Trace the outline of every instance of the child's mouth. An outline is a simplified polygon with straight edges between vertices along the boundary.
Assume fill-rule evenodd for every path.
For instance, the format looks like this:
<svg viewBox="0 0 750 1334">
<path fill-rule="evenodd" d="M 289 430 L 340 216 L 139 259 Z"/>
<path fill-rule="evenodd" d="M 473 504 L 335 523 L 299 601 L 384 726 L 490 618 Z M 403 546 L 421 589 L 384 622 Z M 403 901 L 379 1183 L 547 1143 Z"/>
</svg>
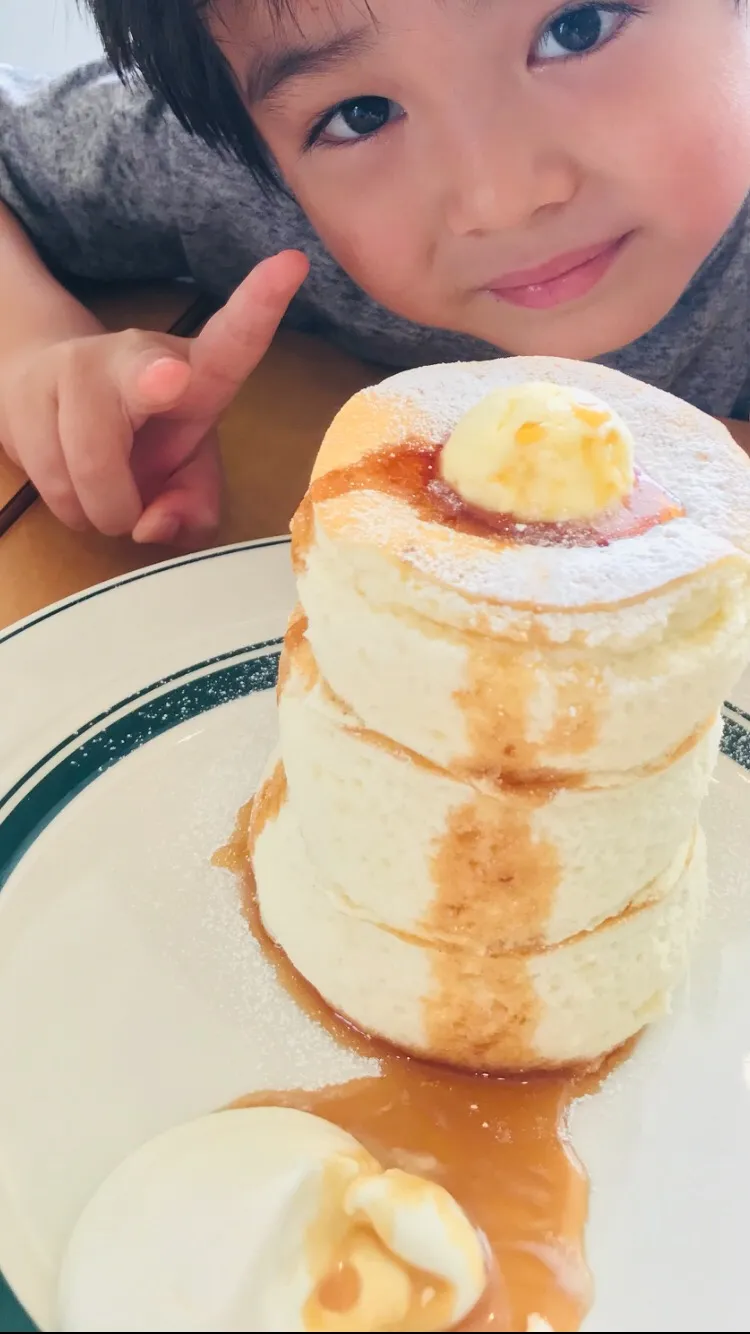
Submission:
<svg viewBox="0 0 750 1334">
<path fill-rule="evenodd" d="M 564 303 L 579 299 L 588 294 L 604 277 L 633 234 L 627 233 L 619 238 L 560 256 L 537 268 L 507 274 L 489 284 L 487 289 L 496 299 L 529 309 L 549 309 Z"/>
</svg>

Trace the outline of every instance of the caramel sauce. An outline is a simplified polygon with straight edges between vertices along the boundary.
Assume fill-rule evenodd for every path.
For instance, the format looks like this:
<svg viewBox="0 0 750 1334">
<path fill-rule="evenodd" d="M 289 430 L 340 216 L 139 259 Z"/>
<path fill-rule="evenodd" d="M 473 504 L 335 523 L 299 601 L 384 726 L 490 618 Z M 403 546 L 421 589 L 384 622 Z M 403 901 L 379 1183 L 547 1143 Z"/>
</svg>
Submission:
<svg viewBox="0 0 750 1334">
<path fill-rule="evenodd" d="M 315 1295 L 323 1309 L 341 1315 L 346 1315 L 359 1300 L 359 1296 L 362 1286 L 358 1271 L 347 1261 L 342 1261 L 334 1274 L 328 1274 L 320 1284 Z"/>
<path fill-rule="evenodd" d="M 315 1295 L 319 1305 L 328 1311 L 344 1314 L 350 1310 L 359 1300 L 361 1288 L 361 1279 L 355 1267 L 343 1260 L 333 1274 L 327 1276 L 321 1282 Z"/>
<path fill-rule="evenodd" d="M 381 491 L 405 501 L 422 521 L 438 523 L 475 536 L 500 538 L 509 543 L 524 545 L 607 546 L 615 540 L 634 537 L 685 512 L 676 499 L 636 468 L 634 490 L 620 505 L 589 520 L 558 522 L 521 522 L 511 514 L 497 514 L 468 505 L 440 476 L 439 462 L 442 446 L 416 440 L 393 448 L 367 454 L 356 463 L 328 472 L 314 480 L 293 525 L 293 542 L 298 562 L 304 563 L 304 554 L 311 538 L 312 508 L 314 504 L 357 490 Z"/>
<path fill-rule="evenodd" d="M 433 842 L 432 873 L 437 892 L 427 924 L 431 932 L 448 939 L 469 939 L 477 942 L 502 941 L 506 951 L 543 945 L 543 931 L 561 875 L 560 857 L 555 845 L 538 836 L 532 819 L 536 810 L 556 795 L 554 788 L 527 788 L 517 802 L 509 794 L 502 803 L 478 791 L 467 805 L 455 807 L 448 813 L 444 833 Z"/>
<path fill-rule="evenodd" d="M 529 740 L 528 702 L 538 693 L 537 672 L 533 662 L 510 647 L 503 653 L 499 643 L 480 642 L 470 645 L 466 683 L 455 695 L 464 713 L 471 747 L 471 772 L 494 781 L 527 784 L 541 771 L 546 781 L 570 787 L 575 781 L 575 774 L 562 770 L 552 771 L 546 765 L 540 769 L 539 743 Z M 543 748 L 547 755 L 584 754 L 594 746 L 599 734 L 601 705 L 608 699 L 599 664 L 592 663 L 585 667 L 572 668 L 567 681 L 558 674 L 554 717 L 544 739 Z"/>
<path fill-rule="evenodd" d="M 231 841 L 216 853 L 213 863 L 238 875 L 243 907 L 250 928 L 285 990 L 339 1045 L 380 1062 L 380 1074 L 317 1090 L 267 1091 L 238 1099 L 234 1106 L 282 1105 L 322 1116 L 353 1135 L 386 1167 L 397 1167 L 435 1180 L 451 1193 L 486 1239 L 490 1256 L 488 1284 L 481 1301 L 459 1329 L 469 1331 L 525 1331 L 531 1315 L 540 1315 L 556 1330 L 577 1330 L 591 1303 L 591 1282 L 584 1255 L 584 1231 L 588 1206 L 588 1181 L 567 1140 L 567 1118 L 572 1101 L 594 1091 L 632 1047 L 632 1042 L 593 1071 L 572 1070 L 523 1078 L 503 1078 L 428 1064 L 367 1037 L 336 1015 L 293 967 L 283 952 L 267 935 L 260 918 L 247 848 L 251 801 L 241 809 Z M 264 819 L 273 819 L 279 785 L 271 778 L 265 798 Z M 255 833 L 263 825 L 255 815 Z"/>
<path fill-rule="evenodd" d="M 408 1334 L 412 1331 L 445 1329 L 450 1326 L 453 1307 L 453 1298 L 450 1284 L 403 1261 L 394 1264 L 392 1255 L 370 1224 L 352 1228 L 343 1243 L 344 1258 L 318 1282 L 305 1305 L 303 1316 L 304 1328 L 312 1333 L 351 1330 L 352 1316 L 362 1297 L 362 1282 L 360 1272 L 356 1265 L 363 1257 L 376 1262 L 380 1270 L 380 1284 L 384 1275 L 395 1270 L 406 1281 L 408 1296 L 404 1302 L 405 1293 L 381 1292 L 379 1306 L 386 1318 L 377 1328 L 398 1330 Z M 357 1312 L 360 1329 L 369 1305 L 369 1315 L 372 1320 L 372 1289 L 374 1276 L 371 1272 L 369 1302 L 365 1297 L 364 1309 Z M 387 1311 L 393 1308 L 393 1295 L 397 1298 L 396 1307 L 402 1309 L 397 1325 L 388 1320 Z M 315 1257 L 309 1256 L 312 1272 L 316 1271 Z M 253 1105 L 252 1101 L 241 1100 L 239 1106 Z"/>
</svg>

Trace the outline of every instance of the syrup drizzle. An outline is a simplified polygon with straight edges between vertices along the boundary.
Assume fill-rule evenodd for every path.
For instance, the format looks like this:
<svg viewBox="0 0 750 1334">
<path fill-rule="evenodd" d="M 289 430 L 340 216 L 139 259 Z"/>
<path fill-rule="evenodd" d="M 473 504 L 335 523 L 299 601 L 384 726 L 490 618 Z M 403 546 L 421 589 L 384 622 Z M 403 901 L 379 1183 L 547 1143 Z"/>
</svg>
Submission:
<svg viewBox="0 0 750 1334">
<path fill-rule="evenodd" d="M 454 1196 L 486 1239 L 490 1257 L 488 1285 L 476 1309 L 458 1328 L 465 1331 L 526 1331 L 531 1316 L 541 1316 L 555 1330 L 576 1331 L 590 1306 L 592 1287 L 583 1249 L 588 1202 L 588 1181 L 572 1150 L 566 1130 L 571 1102 L 596 1090 L 612 1068 L 631 1051 L 632 1042 L 594 1071 L 572 1071 L 514 1079 L 467 1073 L 418 1061 L 364 1035 L 336 1015 L 295 970 L 281 949 L 268 936 L 260 919 L 248 851 L 251 801 L 240 811 L 231 840 L 214 855 L 213 864 L 233 872 L 239 880 L 243 907 L 250 929 L 281 983 L 298 1005 L 340 1045 L 380 1062 L 379 1074 L 319 1090 L 267 1091 L 238 1099 L 235 1106 L 284 1105 L 322 1116 L 349 1132 L 386 1166 L 398 1167 L 436 1180 Z"/>
<path fill-rule="evenodd" d="M 522 522 L 511 514 L 497 514 L 468 505 L 441 477 L 439 463 L 442 446 L 416 439 L 396 447 L 364 455 L 357 463 L 326 473 L 312 483 L 305 503 L 314 505 L 352 491 L 369 490 L 387 493 L 408 503 L 422 521 L 441 524 L 475 536 L 499 538 L 513 544 L 552 546 L 607 546 L 614 541 L 637 536 L 657 525 L 683 515 L 684 510 L 677 500 L 644 473 L 636 468 L 634 490 L 619 505 L 589 520 L 557 522 Z"/>
</svg>

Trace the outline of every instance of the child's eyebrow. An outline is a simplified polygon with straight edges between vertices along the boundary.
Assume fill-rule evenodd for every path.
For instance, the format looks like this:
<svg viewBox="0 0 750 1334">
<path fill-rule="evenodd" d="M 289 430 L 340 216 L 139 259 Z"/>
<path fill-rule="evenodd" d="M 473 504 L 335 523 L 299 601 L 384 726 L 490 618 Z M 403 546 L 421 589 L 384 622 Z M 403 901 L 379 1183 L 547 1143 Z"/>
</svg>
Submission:
<svg viewBox="0 0 750 1334">
<path fill-rule="evenodd" d="M 327 71 L 354 55 L 360 54 L 373 44 L 375 35 L 370 24 L 339 33 L 329 40 L 319 43 L 304 44 L 266 52 L 258 52 L 254 57 L 247 72 L 245 83 L 248 99 L 252 106 L 270 98 L 284 84 L 301 76 L 319 74 Z"/>
</svg>

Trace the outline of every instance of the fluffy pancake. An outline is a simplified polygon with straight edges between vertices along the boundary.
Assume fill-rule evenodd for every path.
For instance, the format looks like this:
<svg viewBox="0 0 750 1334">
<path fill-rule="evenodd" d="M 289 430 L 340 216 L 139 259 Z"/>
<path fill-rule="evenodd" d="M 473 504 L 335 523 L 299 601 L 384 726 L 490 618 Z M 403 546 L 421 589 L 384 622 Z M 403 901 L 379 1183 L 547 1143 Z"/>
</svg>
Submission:
<svg viewBox="0 0 750 1334">
<path fill-rule="evenodd" d="M 703 907 L 706 883 L 703 836 L 698 832 L 681 866 L 670 868 L 671 883 L 658 899 L 605 922 L 600 927 L 543 950 L 488 954 L 459 939 L 454 945 L 433 945 L 362 919 L 337 889 L 318 880 L 289 799 L 278 776 L 270 780 L 281 800 L 257 803 L 251 837 L 259 906 L 266 928 L 302 974 L 336 1010 L 360 1028 L 423 1057 L 471 1068 L 497 1071 L 553 1068 L 597 1061 L 665 1010 L 671 988 L 684 972 Z"/>
<path fill-rule="evenodd" d="M 670 396 L 600 366 L 542 359 L 520 359 L 409 371 L 354 397 L 336 418 L 324 442 L 310 489 L 292 529 L 300 600 L 309 620 L 309 639 L 324 678 L 365 724 L 441 765 L 468 774 L 615 771 L 644 766 L 675 749 L 707 722 L 741 671 L 750 650 L 750 468 L 724 427 Z M 664 491 L 663 520 L 604 545 L 578 544 L 574 530 L 562 530 L 547 544 L 462 530 L 424 516 L 418 499 L 393 486 L 393 458 L 416 441 L 439 447 L 464 411 L 495 386 L 534 379 L 577 385 L 610 402 L 631 429 L 636 445 L 636 465 Z"/>
<path fill-rule="evenodd" d="M 697 821 L 721 736 L 718 712 L 750 654 L 750 466 L 723 427 L 678 400 L 602 367 L 540 358 L 408 371 L 354 397 L 336 418 L 324 441 L 307 495 L 293 523 L 293 554 L 301 605 L 290 621 L 278 681 L 281 752 L 253 807 L 251 845 L 261 917 L 270 934 L 329 1004 L 361 1028 L 428 1058 L 486 1070 L 542 1069 L 596 1061 L 662 1012 L 686 967 L 706 892 L 704 842 Z M 486 396 L 494 388 L 544 381 L 572 387 L 599 399 L 628 443 L 626 500 L 600 515 L 581 505 L 564 458 L 522 454 L 527 442 L 551 444 L 548 418 L 511 418 L 512 440 L 495 434 L 493 449 L 510 454 L 527 490 L 527 520 L 473 509 L 442 479 L 440 450 L 460 419 L 477 479 L 510 494 L 473 422 L 508 423 Z M 592 445 L 564 416 L 588 421 L 576 395 L 552 395 L 568 453 L 585 472 Z M 556 487 L 562 487 L 577 522 L 554 522 Z M 532 406 L 552 399 L 545 388 L 520 396 Z M 467 424 L 464 413 L 482 400 L 483 408 Z"/>
<path fill-rule="evenodd" d="M 353 912 L 374 924 L 412 935 L 431 944 L 460 938 L 480 949 L 525 949 L 553 943 L 592 928 L 634 903 L 658 896 L 676 852 L 691 840 L 697 809 L 705 793 L 715 761 L 722 726 L 717 719 L 678 756 L 650 771 L 614 775 L 600 786 L 502 785 L 459 779 L 377 733 L 369 732 L 323 683 L 306 640 L 290 634 L 279 688 L 279 725 L 284 764 L 295 814 L 317 877 L 342 889 Z"/>
</svg>

